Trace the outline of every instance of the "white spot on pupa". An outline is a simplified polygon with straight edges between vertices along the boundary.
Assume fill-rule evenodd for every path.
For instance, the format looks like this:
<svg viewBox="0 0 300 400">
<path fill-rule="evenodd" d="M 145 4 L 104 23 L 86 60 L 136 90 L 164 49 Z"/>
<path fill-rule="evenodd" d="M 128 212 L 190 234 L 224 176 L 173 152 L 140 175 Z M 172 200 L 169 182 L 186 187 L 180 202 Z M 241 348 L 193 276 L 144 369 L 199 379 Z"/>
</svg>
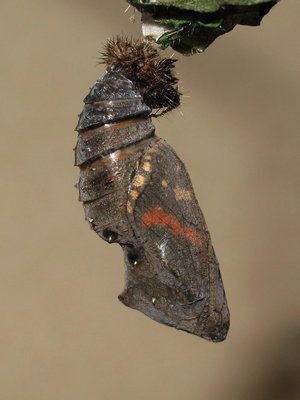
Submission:
<svg viewBox="0 0 300 400">
<path fill-rule="evenodd" d="M 88 218 L 88 220 L 91 224 L 94 220 L 93 218 Z"/>
<path fill-rule="evenodd" d="M 110 156 L 113 161 L 116 161 L 118 156 L 117 152 L 112 152 L 114 153 L 110 153 Z"/>
<path fill-rule="evenodd" d="M 153 304 L 157 303 L 156 302 L 156 298 L 154 296 L 151 301 L 152 301 Z"/>
<path fill-rule="evenodd" d="M 162 259 L 165 259 L 166 257 L 166 242 L 162 242 L 164 243 L 161 243 L 158 247 L 161 253 Z"/>
</svg>

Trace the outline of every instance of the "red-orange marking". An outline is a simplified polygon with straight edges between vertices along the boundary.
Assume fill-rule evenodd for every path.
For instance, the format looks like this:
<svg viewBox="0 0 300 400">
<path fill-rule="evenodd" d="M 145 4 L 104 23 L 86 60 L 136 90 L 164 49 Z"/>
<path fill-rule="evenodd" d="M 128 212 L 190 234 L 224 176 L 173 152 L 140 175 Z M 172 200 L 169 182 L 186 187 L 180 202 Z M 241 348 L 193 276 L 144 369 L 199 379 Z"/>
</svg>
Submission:
<svg viewBox="0 0 300 400">
<path fill-rule="evenodd" d="M 167 226 L 171 230 L 173 234 L 184 237 L 192 242 L 201 246 L 203 245 L 202 239 L 198 233 L 194 230 L 190 228 L 182 226 L 177 218 L 167 213 L 160 209 L 155 208 L 151 210 L 143 215 L 142 221 L 148 228 L 155 224 L 162 226 Z"/>
</svg>

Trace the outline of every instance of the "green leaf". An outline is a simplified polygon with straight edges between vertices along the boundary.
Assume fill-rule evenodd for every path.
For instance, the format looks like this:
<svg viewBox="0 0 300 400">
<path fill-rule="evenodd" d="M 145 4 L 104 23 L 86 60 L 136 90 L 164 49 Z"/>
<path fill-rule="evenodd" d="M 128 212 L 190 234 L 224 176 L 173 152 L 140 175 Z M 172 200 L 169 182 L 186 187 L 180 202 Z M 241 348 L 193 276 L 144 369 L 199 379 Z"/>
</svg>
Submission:
<svg viewBox="0 0 300 400">
<path fill-rule="evenodd" d="M 153 36 L 163 49 L 170 46 L 177 51 L 186 55 L 190 55 L 204 51 L 217 37 L 232 30 L 237 24 L 255 26 L 260 24 L 261 20 L 279 0 L 188 0 L 166 1 L 165 2 L 152 0 L 127 0 L 127 2 L 137 8 L 142 14 L 144 23 L 143 30 L 145 36 Z"/>
</svg>

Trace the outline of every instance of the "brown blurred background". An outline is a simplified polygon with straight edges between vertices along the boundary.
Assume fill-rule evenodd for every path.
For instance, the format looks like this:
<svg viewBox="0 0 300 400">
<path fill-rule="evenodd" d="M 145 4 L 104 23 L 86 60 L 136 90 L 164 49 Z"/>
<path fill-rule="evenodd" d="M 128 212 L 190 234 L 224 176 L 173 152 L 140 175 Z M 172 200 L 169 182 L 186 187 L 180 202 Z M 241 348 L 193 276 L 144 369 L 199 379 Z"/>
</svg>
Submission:
<svg viewBox="0 0 300 400">
<path fill-rule="evenodd" d="M 188 167 L 200 205 L 206 217 L 220 264 L 231 312 L 231 328 L 226 342 L 214 344 L 180 331 L 160 325 L 136 311 L 124 307 L 116 298 L 123 288 L 123 259 L 121 249 L 100 240 L 85 221 L 75 185 L 79 171 L 73 167 L 73 148 L 76 142 L 75 125 L 88 89 L 103 72 L 103 66 L 96 66 L 98 54 L 107 38 L 120 33 L 140 36 L 139 13 L 134 24 L 129 21 L 133 8 L 125 14 L 126 0 L 45 0 L 1 1 L 1 125 L 2 139 L 0 163 L 1 184 L 0 353 L 0 400 L 112 400 L 116 399 L 211 400 L 292 400 L 300 398 L 299 379 L 300 326 L 299 277 L 299 217 L 300 75 L 299 26 L 300 4 L 299 0 L 282 0 L 264 19 L 261 27 L 240 27 L 220 38 L 203 54 L 188 58 L 178 55 L 177 71 L 180 78 L 180 89 L 184 94 L 181 108 L 156 121 L 157 133 L 173 146 Z"/>
</svg>

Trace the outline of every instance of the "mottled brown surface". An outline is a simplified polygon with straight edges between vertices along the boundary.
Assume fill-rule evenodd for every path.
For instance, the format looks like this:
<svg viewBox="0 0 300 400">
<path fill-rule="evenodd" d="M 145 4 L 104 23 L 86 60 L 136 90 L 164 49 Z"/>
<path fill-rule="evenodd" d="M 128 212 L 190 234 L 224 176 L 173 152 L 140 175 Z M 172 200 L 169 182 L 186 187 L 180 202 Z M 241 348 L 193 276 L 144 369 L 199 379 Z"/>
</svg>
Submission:
<svg viewBox="0 0 300 400">
<path fill-rule="evenodd" d="M 13 1 L 2 3 L 1 45 L 1 169 L 2 194 L 1 198 L 0 337 L 0 398 L 6 400 L 100 400 L 130 399 L 197 400 L 295 400 L 299 398 L 299 246 L 299 146 L 299 94 L 300 90 L 299 24 L 300 4 L 298 0 L 281 1 L 258 28 L 240 27 L 217 41 L 204 54 L 190 58 L 179 57 L 180 89 L 186 96 L 180 109 L 184 116 L 175 110 L 156 122 L 157 133 L 170 143 L 188 167 L 196 193 L 205 216 L 220 263 L 231 311 L 231 330 L 225 342 L 215 345 L 193 336 L 155 323 L 141 314 L 124 307 L 115 297 L 123 287 L 122 250 L 101 240 L 89 230 L 73 184 L 78 180 L 78 168 L 72 167 L 76 135 L 73 131 L 87 90 L 103 72 L 103 66 L 95 67 L 97 52 L 108 37 L 118 33 L 139 33 L 139 23 L 131 25 L 124 1 L 75 0 Z"/>
<path fill-rule="evenodd" d="M 219 342 L 225 340 L 229 326 L 229 312 L 218 264 L 203 215 L 198 205 L 188 173 L 185 167 L 172 148 L 163 140 L 154 135 L 154 127 L 149 116 L 150 108 L 143 121 L 139 118 L 131 120 L 139 110 L 145 110 L 143 103 L 135 109 L 136 101 L 140 96 L 139 90 L 133 90 L 133 84 L 119 72 L 108 70 L 97 81 L 85 98 L 83 111 L 79 120 L 88 120 L 84 130 L 78 128 L 78 136 L 75 151 L 75 165 L 80 166 L 79 198 L 83 203 L 85 216 L 91 227 L 98 235 L 109 243 L 118 243 L 124 251 L 125 285 L 119 299 L 127 306 L 140 311 L 156 321 L 199 336 L 214 342 Z M 132 123 L 119 124 L 120 116 L 115 109 L 119 107 L 119 97 L 128 104 L 127 111 L 123 107 L 122 117 Z M 106 106 L 99 111 L 91 112 L 99 103 L 99 99 L 104 100 Z M 107 124 L 107 117 L 110 113 L 113 117 Z M 89 107 L 89 115 L 86 119 L 87 102 Z"/>
</svg>

